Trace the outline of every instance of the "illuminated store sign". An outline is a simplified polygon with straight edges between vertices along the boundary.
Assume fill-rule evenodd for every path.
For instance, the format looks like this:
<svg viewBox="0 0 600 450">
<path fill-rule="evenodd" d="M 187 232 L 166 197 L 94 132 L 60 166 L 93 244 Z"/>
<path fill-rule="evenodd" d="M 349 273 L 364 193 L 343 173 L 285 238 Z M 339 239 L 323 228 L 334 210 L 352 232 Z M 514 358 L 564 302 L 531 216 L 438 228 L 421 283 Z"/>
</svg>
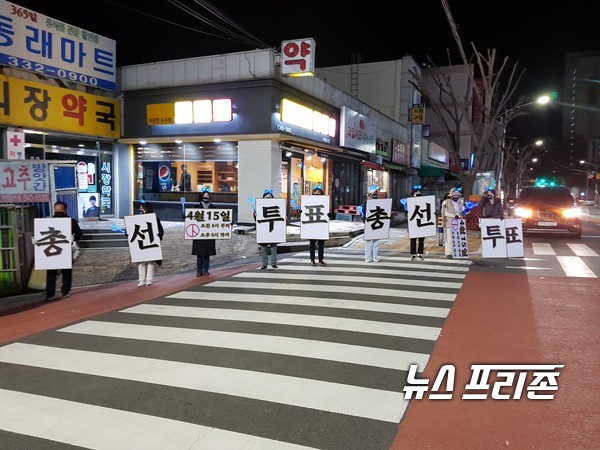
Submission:
<svg viewBox="0 0 600 450">
<path fill-rule="evenodd" d="M 189 101 L 161 104 L 150 104 L 146 106 L 147 122 L 148 125 L 183 124 L 201 123 L 228 122 L 233 121 L 232 103 L 231 99 L 218 99 L 214 100 L 201 100 Z"/>
<path fill-rule="evenodd" d="M 336 137 L 336 129 L 337 123 L 335 119 L 325 114 L 299 104 L 287 99 L 282 99 L 281 106 L 281 121 L 287 123 L 309 130 L 314 131 L 320 134 L 332 137 Z"/>
</svg>

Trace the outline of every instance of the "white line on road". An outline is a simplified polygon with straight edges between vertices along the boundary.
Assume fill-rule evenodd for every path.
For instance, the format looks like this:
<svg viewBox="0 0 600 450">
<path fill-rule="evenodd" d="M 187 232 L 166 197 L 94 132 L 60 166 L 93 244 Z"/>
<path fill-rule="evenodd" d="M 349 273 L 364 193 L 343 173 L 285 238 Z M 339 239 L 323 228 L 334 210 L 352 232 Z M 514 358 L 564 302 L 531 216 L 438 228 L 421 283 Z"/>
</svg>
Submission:
<svg viewBox="0 0 600 450">
<path fill-rule="evenodd" d="M 434 277 L 437 279 L 443 278 L 460 279 L 464 279 L 466 275 L 466 271 L 463 273 L 441 273 L 435 270 L 425 271 L 427 270 L 402 270 L 387 268 L 379 268 L 379 263 L 369 263 L 365 268 L 363 274 L 382 275 L 408 276 L 423 277 Z M 309 265 L 303 264 L 281 264 L 281 261 L 278 266 L 278 271 L 302 270 L 309 273 L 315 273 L 315 268 Z M 340 267 L 337 263 L 335 266 L 331 265 L 317 268 L 319 273 L 336 272 L 346 272 L 356 274 L 357 270 L 355 267 Z M 411 267 L 422 268 L 418 262 Z"/>
<path fill-rule="evenodd" d="M 556 255 L 555 251 L 554 251 L 549 243 L 532 243 L 532 247 L 534 254 L 539 255 Z"/>
<path fill-rule="evenodd" d="M 204 291 L 181 291 L 166 297 L 167 298 L 191 299 L 196 300 L 259 303 L 335 308 L 391 313 L 443 318 L 447 317 L 450 308 L 443 308 L 401 304 L 369 301 L 351 300 L 332 298 L 304 297 L 300 296 L 281 296 L 268 293 L 254 294 L 243 294 L 235 293 Z"/>
<path fill-rule="evenodd" d="M 251 280 L 240 280 L 239 282 L 233 281 L 215 281 L 206 285 L 208 286 L 215 287 L 253 289 L 261 290 L 268 289 L 286 290 L 290 291 L 327 292 L 331 292 L 341 294 L 362 294 L 374 299 L 378 295 L 393 297 L 413 298 L 422 299 L 448 301 L 454 301 L 457 294 L 451 294 L 434 292 L 393 289 L 360 287 L 354 286 L 332 285 L 310 285 L 281 282 L 275 280 L 272 282 L 255 282 Z M 426 287 L 427 282 L 423 280 L 423 286 Z"/>
<path fill-rule="evenodd" d="M 584 263 L 582 259 L 578 257 L 566 256 L 557 256 L 557 259 L 564 271 L 567 276 L 572 277 L 597 278 L 593 271 Z"/>
<path fill-rule="evenodd" d="M 552 268 L 546 267 L 542 267 L 524 266 L 505 266 L 506 268 L 515 269 L 534 270 L 548 270 Z"/>
<path fill-rule="evenodd" d="M 143 314 L 170 317 L 185 317 L 190 318 L 224 320 L 265 323 L 346 331 L 429 340 L 437 340 L 441 328 L 424 326 L 345 318 L 341 317 L 255 311 L 194 307 L 188 307 L 148 304 L 142 304 L 120 311 L 124 313 Z"/>
<path fill-rule="evenodd" d="M 596 257 L 600 256 L 600 255 L 588 246 L 584 244 L 568 243 L 567 246 L 570 247 L 573 252 L 574 252 L 576 256 L 583 257 Z"/>
<path fill-rule="evenodd" d="M 461 289 L 462 283 L 458 282 L 451 282 L 402 278 L 388 278 L 356 275 L 352 276 L 330 275 L 320 273 L 317 275 L 313 273 L 298 274 L 286 273 L 276 273 L 272 271 L 261 271 L 259 272 L 245 272 L 234 275 L 234 278 L 244 278 L 274 280 L 282 281 L 311 280 L 319 284 L 322 281 L 333 281 L 341 283 L 362 283 L 360 284 L 370 283 L 384 285 L 411 286 L 416 287 L 425 286 L 435 288 L 440 288 Z M 363 275 L 368 275 L 368 273 L 363 273 Z"/>
<path fill-rule="evenodd" d="M 307 447 L 191 423 L 103 407 L 43 396 L 0 389 L 0 429 L 17 434 L 33 436 L 50 441 L 63 443 L 83 448 L 166 450 L 166 448 L 204 450 L 224 449 L 231 450 L 239 449 L 292 450 L 310 449 Z"/>
<path fill-rule="evenodd" d="M 303 378 L 228 368 L 146 358 L 16 343 L 0 348 L 0 362 L 10 363 L 126 380 L 228 395 L 313 409 L 389 422 L 398 423 L 408 403 L 401 392 L 395 392 Z M 142 448 L 137 444 L 131 448 Z"/>
<path fill-rule="evenodd" d="M 411 364 L 418 364 L 422 371 L 430 356 L 425 354 L 314 340 L 255 334 L 146 325 L 92 321 L 87 321 L 58 330 L 64 332 L 88 335 L 173 343 L 269 353 L 363 365 L 408 371 Z"/>
</svg>

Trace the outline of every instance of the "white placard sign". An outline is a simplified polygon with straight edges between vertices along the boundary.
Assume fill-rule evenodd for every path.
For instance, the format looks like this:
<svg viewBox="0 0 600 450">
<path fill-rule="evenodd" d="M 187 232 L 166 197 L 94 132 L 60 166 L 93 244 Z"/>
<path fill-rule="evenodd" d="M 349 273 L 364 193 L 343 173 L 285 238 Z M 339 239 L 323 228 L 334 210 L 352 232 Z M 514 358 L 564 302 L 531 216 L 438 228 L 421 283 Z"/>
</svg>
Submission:
<svg viewBox="0 0 600 450">
<path fill-rule="evenodd" d="M 524 252 L 523 243 L 522 224 L 520 219 L 498 219 L 482 218 L 480 224 L 481 228 L 482 256 L 488 258 L 524 257 Z"/>
<path fill-rule="evenodd" d="M 328 219 L 330 200 L 329 196 L 321 195 L 303 195 L 301 198 L 301 214 L 300 218 L 301 228 L 301 239 L 309 239 L 325 240 L 329 239 L 329 217 Z"/>
<path fill-rule="evenodd" d="M 389 237 L 391 217 L 392 199 L 368 199 L 366 203 L 366 211 L 363 212 L 365 218 L 363 240 L 371 240 L 388 239 Z"/>
<path fill-rule="evenodd" d="M 34 221 L 34 265 L 36 270 L 68 269 L 72 269 L 72 223 L 71 218 L 36 218 Z"/>
<path fill-rule="evenodd" d="M 468 245 L 467 234 L 466 221 L 463 219 L 457 219 L 453 218 L 449 220 L 450 224 L 452 247 L 452 254 L 453 258 L 458 259 L 468 259 L 469 255 L 468 250 Z"/>
<path fill-rule="evenodd" d="M 436 207 L 435 196 L 430 195 L 428 196 L 409 197 L 406 199 L 408 226 L 408 233 L 410 238 L 415 238 L 432 236 L 436 236 L 437 230 L 435 211 Z"/>
<path fill-rule="evenodd" d="M 233 230 L 232 223 L 232 209 L 203 208 L 185 209 L 184 234 L 184 239 L 189 240 L 216 240 L 231 239 Z"/>
<path fill-rule="evenodd" d="M 504 221 L 500 219 L 482 218 L 480 221 L 482 249 L 482 256 L 485 258 L 506 258 L 507 254 Z"/>
<path fill-rule="evenodd" d="M 158 236 L 158 226 L 155 212 L 148 214 L 141 214 L 124 217 L 125 225 L 128 236 L 128 241 L 132 263 L 163 260 L 160 240 Z"/>
<path fill-rule="evenodd" d="M 276 243 L 281 243 L 286 242 L 286 203 L 285 199 L 266 198 L 258 198 L 255 200 L 256 214 L 256 236 L 257 244 Z"/>
<path fill-rule="evenodd" d="M 316 43 L 313 38 L 307 38 L 285 41 L 281 42 L 281 74 L 284 76 L 292 76 L 313 75 L 315 68 L 315 51 Z"/>
<path fill-rule="evenodd" d="M 506 243 L 507 245 L 507 255 L 509 258 L 524 257 L 524 240 L 522 228 L 522 219 L 512 218 L 510 219 L 504 219 Z"/>
</svg>

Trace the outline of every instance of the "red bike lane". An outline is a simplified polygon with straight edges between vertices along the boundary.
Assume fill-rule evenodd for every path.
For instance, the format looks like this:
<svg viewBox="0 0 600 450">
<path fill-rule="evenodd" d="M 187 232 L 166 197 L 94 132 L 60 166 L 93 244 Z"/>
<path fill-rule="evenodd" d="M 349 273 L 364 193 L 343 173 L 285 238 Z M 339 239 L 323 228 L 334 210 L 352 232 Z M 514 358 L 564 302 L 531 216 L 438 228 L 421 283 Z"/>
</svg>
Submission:
<svg viewBox="0 0 600 450">
<path fill-rule="evenodd" d="M 452 400 L 429 400 L 426 393 L 423 400 L 412 400 L 400 424 L 398 434 L 390 450 L 413 449 L 596 449 L 600 440 L 600 408 L 596 397 L 600 389 L 598 374 L 600 367 L 600 305 L 598 298 L 600 283 L 596 278 L 545 277 L 470 271 L 445 324 L 422 378 L 429 378 L 431 385 L 442 366 L 449 363 L 456 367 L 455 387 Z M 558 389 L 551 400 L 529 400 L 525 389 L 521 399 L 495 400 L 461 400 L 465 386 L 471 381 L 471 364 L 564 364 L 558 379 Z"/>
</svg>

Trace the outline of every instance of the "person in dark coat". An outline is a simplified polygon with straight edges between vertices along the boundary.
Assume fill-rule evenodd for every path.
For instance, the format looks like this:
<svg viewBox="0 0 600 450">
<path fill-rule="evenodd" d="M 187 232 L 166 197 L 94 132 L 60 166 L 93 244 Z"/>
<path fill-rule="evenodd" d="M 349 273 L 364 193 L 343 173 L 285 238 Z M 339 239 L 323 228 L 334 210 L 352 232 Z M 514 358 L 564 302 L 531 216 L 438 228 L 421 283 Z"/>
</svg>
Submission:
<svg viewBox="0 0 600 450">
<path fill-rule="evenodd" d="M 202 240 L 194 240 L 192 244 L 192 255 L 197 255 L 197 269 L 196 276 L 199 277 L 204 275 L 209 276 L 209 272 L 210 256 L 216 255 L 216 244 L 214 239 L 204 239 Z M 212 197 L 209 191 L 205 191 L 201 193 L 201 202 L 199 208 L 203 208 L 207 209 L 212 208 Z"/>
<path fill-rule="evenodd" d="M 488 189 L 484 194 L 480 200 L 479 205 L 482 211 L 481 214 L 481 218 L 489 218 L 502 219 L 504 218 L 502 202 L 501 202 L 500 198 L 496 197 L 494 189 Z"/>
<path fill-rule="evenodd" d="M 411 260 L 423 260 L 424 244 L 424 237 L 419 237 L 417 238 L 410 238 L 410 246 Z M 411 197 L 417 197 L 422 195 L 420 186 L 415 186 L 411 193 Z"/>
<path fill-rule="evenodd" d="M 59 271 L 58 269 L 47 270 L 46 279 L 46 300 L 50 301 L 55 299 L 56 283 Z M 72 286 L 72 269 L 61 269 L 60 271 L 62 278 L 61 294 L 63 298 L 69 297 Z M 54 215 L 51 217 L 69 217 L 67 213 L 67 204 L 61 201 L 57 201 L 54 205 Z M 76 220 L 71 217 L 71 230 L 74 241 L 80 241 L 83 237 L 83 233 Z"/>
</svg>

